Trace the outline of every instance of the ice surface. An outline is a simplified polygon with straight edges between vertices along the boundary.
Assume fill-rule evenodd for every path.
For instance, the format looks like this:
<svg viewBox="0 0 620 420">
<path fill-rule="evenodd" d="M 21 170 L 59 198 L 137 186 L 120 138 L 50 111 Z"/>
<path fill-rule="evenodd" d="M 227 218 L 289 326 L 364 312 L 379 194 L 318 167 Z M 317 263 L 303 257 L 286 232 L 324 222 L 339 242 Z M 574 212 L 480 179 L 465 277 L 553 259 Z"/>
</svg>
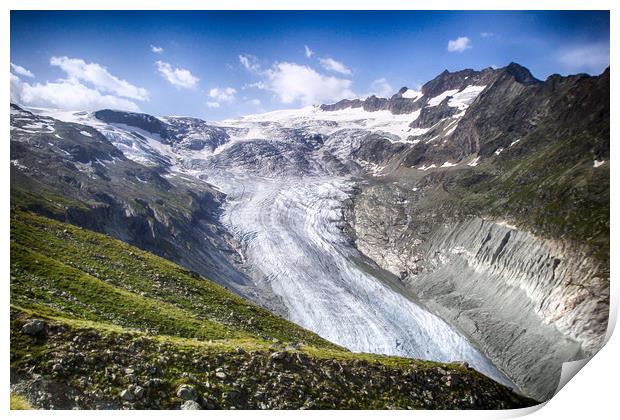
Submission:
<svg viewBox="0 0 620 420">
<path fill-rule="evenodd" d="M 375 276 L 375 272 L 362 262 L 363 258 L 350 244 L 343 232 L 344 226 L 342 202 L 350 196 L 352 184 L 346 180 L 333 178 L 263 179 L 230 175 L 213 178 L 228 194 L 223 221 L 243 245 L 247 262 L 257 282 L 271 288 L 282 300 L 289 312 L 288 318 L 330 340 L 354 351 L 406 356 L 430 360 L 447 361 L 465 360 L 478 370 L 506 384 L 511 383 L 486 357 L 472 346 L 466 339 L 438 317 L 425 310 Z"/>
<path fill-rule="evenodd" d="M 401 96 L 404 98 L 412 99 L 416 100 L 422 97 L 423 95 L 424 94 L 420 91 L 413 90 L 411 89 L 407 89 Z"/>
<path fill-rule="evenodd" d="M 463 90 L 452 95 L 451 94 L 452 98 L 448 102 L 449 106 L 458 108 L 460 110 L 465 110 L 476 98 L 486 87 L 485 85 L 478 86 L 474 85 L 466 86 Z"/>
<path fill-rule="evenodd" d="M 433 107 L 439 105 L 444 99 L 457 93 L 459 89 L 452 89 L 454 90 L 449 90 L 445 91 L 438 95 L 430 99 L 427 104 L 427 107 Z"/>
<path fill-rule="evenodd" d="M 269 125 L 265 125 L 266 121 L 290 128 L 301 128 L 310 131 L 327 135 L 343 129 L 362 129 L 370 131 L 389 133 L 399 137 L 401 141 L 406 141 L 407 137 L 424 134 L 429 129 L 412 129 L 409 125 L 419 117 L 420 110 L 407 114 L 392 114 L 389 110 L 373 111 L 366 111 L 362 108 L 348 108 L 336 111 L 323 111 L 317 105 L 299 109 L 274 111 L 262 114 L 250 115 L 238 119 L 226 120 L 220 124 L 249 129 L 248 134 L 239 138 L 239 140 L 269 138 Z"/>
</svg>

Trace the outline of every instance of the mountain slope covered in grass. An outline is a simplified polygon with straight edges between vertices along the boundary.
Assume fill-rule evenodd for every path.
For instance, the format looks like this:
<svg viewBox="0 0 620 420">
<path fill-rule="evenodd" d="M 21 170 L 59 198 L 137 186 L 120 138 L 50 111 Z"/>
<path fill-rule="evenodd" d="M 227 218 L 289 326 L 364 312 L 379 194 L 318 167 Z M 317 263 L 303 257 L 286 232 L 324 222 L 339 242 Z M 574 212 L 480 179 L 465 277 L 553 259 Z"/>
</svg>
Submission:
<svg viewBox="0 0 620 420">
<path fill-rule="evenodd" d="M 193 272 L 107 236 L 39 216 L 13 208 L 11 219 L 11 390 L 37 408 L 330 408 L 514 408 L 536 404 L 460 363 L 439 363 L 387 356 L 351 353 L 288 321 L 248 302 Z"/>
</svg>

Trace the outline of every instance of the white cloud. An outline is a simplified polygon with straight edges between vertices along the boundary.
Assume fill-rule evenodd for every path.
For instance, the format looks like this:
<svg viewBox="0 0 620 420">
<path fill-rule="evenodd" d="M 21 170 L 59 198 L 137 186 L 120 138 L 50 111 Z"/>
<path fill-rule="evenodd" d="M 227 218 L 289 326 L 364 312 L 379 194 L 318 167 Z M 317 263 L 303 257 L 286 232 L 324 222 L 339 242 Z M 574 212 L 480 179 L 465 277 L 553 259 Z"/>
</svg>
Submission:
<svg viewBox="0 0 620 420">
<path fill-rule="evenodd" d="M 322 67 L 328 70 L 336 72 L 341 74 L 348 75 L 352 74 L 352 71 L 343 64 L 343 63 L 328 57 L 324 58 L 320 58 L 319 61 Z"/>
<path fill-rule="evenodd" d="M 448 47 L 447 48 L 449 52 L 458 52 L 460 53 L 466 50 L 472 48 L 471 41 L 468 37 L 458 37 L 458 38 L 454 40 L 450 40 L 448 43 Z"/>
<path fill-rule="evenodd" d="M 307 58 L 311 58 L 314 54 L 314 52 L 309 46 L 305 45 L 304 44 L 305 54 Z"/>
<path fill-rule="evenodd" d="M 258 71 L 260 68 L 257 57 L 249 54 L 242 54 L 238 56 L 240 63 L 249 71 Z"/>
<path fill-rule="evenodd" d="M 34 78 L 34 74 L 25 68 L 21 66 L 15 64 L 11 62 L 10 64 L 11 68 L 16 74 L 27 77 Z"/>
<path fill-rule="evenodd" d="M 212 88 L 209 92 L 209 96 L 214 99 L 215 99 L 219 102 L 231 102 L 235 99 L 235 95 L 237 92 L 235 88 L 229 87 L 224 88 Z"/>
<path fill-rule="evenodd" d="M 387 97 L 394 92 L 392 87 L 384 77 L 379 79 L 375 80 L 371 83 L 371 92 L 368 96 L 373 95 L 373 94 L 379 97 Z"/>
<path fill-rule="evenodd" d="M 216 102 L 212 102 L 210 101 L 206 103 L 209 108 L 218 108 L 220 107 L 220 103 Z"/>
<path fill-rule="evenodd" d="M 257 81 L 259 82 L 244 84 L 242 88 L 244 90 L 254 88 L 265 90 L 267 87 L 263 81 Z"/>
<path fill-rule="evenodd" d="M 481 32 L 480 35 L 482 38 L 489 38 L 494 36 L 494 33 L 492 32 Z"/>
<path fill-rule="evenodd" d="M 96 63 L 87 63 L 83 60 L 78 58 L 58 57 L 51 57 L 50 65 L 58 67 L 66 73 L 66 78 L 44 83 L 27 83 L 11 72 L 10 79 L 11 88 L 10 97 L 12 102 L 28 106 L 53 108 L 69 110 L 85 110 L 90 111 L 105 108 L 112 108 L 133 111 L 139 111 L 139 106 L 130 99 L 143 101 L 148 99 L 148 90 L 131 85 L 132 84 L 113 75 L 104 67 Z M 12 65 L 12 70 L 23 76 L 30 77 L 31 73 L 19 66 Z"/>
<path fill-rule="evenodd" d="M 189 70 L 181 68 L 173 68 L 168 62 L 158 61 L 154 64 L 156 64 L 158 70 L 161 76 L 174 86 L 178 88 L 194 88 L 198 82 L 200 78 L 194 76 Z"/>
<path fill-rule="evenodd" d="M 164 49 L 161 47 L 153 45 L 150 45 L 151 51 L 154 53 L 159 54 L 163 53 Z"/>
<path fill-rule="evenodd" d="M 96 90 L 103 92 L 112 93 L 119 96 L 139 100 L 148 100 L 148 92 L 146 89 L 137 87 L 128 82 L 113 75 L 104 67 L 96 63 L 87 63 L 82 59 L 65 57 L 52 57 L 50 60 L 50 65 L 59 67 L 66 73 L 68 80 L 71 84 L 76 85 L 80 82 L 85 82 L 93 85 Z"/>
<path fill-rule="evenodd" d="M 349 80 L 321 74 L 317 72 L 310 67 L 288 62 L 281 62 L 273 64 L 272 68 L 264 72 L 265 80 L 265 88 L 275 93 L 281 103 L 288 104 L 298 101 L 305 105 L 337 101 L 341 99 L 354 97 L 356 96 L 351 89 L 352 82 Z"/>
<path fill-rule="evenodd" d="M 11 101 L 23 105 L 37 107 L 44 107 L 71 110 L 83 110 L 90 111 L 105 108 L 112 108 L 133 111 L 139 111 L 139 107 L 132 101 L 112 95 L 104 94 L 97 90 L 88 87 L 76 80 L 60 80 L 56 82 L 52 82 L 31 84 L 21 81 L 16 75 L 11 74 Z"/>
<path fill-rule="evenodd" d="M 568 71 L 577 72 L 582 71 L 598 73 L 603 71 L 610 63 L 610 54 L 609 45 L 605 43 L 598 43 L 596 44 L 575 46 L 560 53 L 559 58 L 560 63 L 564 65 Z"/>
<path fill-rule="evenodd" d="M 253 99 L 247 100 L 247 103 L 253 106 L 260 106 L 261 104 L 261 103 L 260 99 L 255 98 Z"/>
</svg>

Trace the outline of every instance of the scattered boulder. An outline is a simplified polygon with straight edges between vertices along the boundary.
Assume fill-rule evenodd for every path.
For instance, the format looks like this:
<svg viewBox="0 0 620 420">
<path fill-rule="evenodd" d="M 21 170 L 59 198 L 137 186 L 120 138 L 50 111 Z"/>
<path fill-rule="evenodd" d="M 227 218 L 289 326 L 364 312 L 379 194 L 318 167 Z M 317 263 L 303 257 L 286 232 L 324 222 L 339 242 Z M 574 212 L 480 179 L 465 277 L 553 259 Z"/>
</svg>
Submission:
<svg viewBox="0 0 620 420">
<path fill-rule="evenodd" d="M 144 388 L 140 386 L 136 386 L 133 391 L 133 393 L 136 399 L 140 399 L 144 396 L 145 390 Z"/>
<path fill-rule="evenodd" d="M 200 404 L 195 401 L 191 400 L 187 400 L 180 406 L 181 410 L 201 410 L 202 408 Z"/>
<path fill-rule="evenodd" d="M 133 393 L 130 389 L 126 389 L 122 391 L 121 390 L 120 396 L 123 400 L 128 401 L 132 401 L 136 398 L 135 397 Z"/>
<path fill-rule="evenodd" d="M 22 333 L 28 335 L 35 337 L 39 337 L 47 335 L 47 324 L 44 320 L 35 319 L 25 324 L 24 324 L 21 330 Z"/>
<path fill-rule="evenodd" d="M 194 386 L 183 384 L 178 387 L 176 395 L 180 398 L 187 401 L 196 401 L 198 397 L 198 394 Z"/>
</svg>

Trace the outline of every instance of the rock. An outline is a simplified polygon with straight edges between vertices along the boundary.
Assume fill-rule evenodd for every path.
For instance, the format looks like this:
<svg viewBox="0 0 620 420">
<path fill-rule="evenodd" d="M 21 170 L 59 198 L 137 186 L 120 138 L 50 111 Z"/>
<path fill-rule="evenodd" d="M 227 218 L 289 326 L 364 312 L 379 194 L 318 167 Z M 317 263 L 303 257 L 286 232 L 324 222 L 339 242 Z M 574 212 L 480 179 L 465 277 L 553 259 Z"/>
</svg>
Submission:
<svg viewBox="0 0 620 420">
<path fill-rule="evenodd" d="M 202 408 L 200 404 L 195 401 L 191 400 L 187 400 L 189 401 L 185 401 L 181 406 L 181 410 L 201 410 Z"/>
<path fill-rule="evenodd" d="M 162 379 L 158 378 L 151 378 L 151 379 L 147 381 L 146 385 L 149 387 L 156 388 L 160 387 L 162 384 Z"/>
<path fill-rule="evenodd" d="M 185 384 L 183 384 L 178 387 L 176 395 L 180 398 L 187 401 L 192 400 L 190 401 L 195 401 L 198 397 L 197 391 L 196 390 L 193 386 Z"/>
<path fill-rule="evenodd" d="M 311 409 L 315 407 L 316 406 L 316 402 L 313 400 L 309 398 L 305 400 L 305 402 L 301 409 Z"/>
<path fill-rule="evenodd" d="M 35 319 L 23 325 L 21 332 L 24 334 L 32 336 L 42 336 L 46 334 L 47 330 L 47 323 L 42 320 Z"/>
<path fill-rule="evenodd" d="M 468 369 L 469 367 L 469 363 L 466 361 L 461 361 L 463 362 L 458 362 L 458 365 L 463 368 Z"/>
<path fill-rule="evenodd" d="M 220 371 L 215 373 L 215 376 L 220 379 L 224 379 L 226 378 L 226 374 L 222 371 Z"/>
<path fill-rule="evenodd" d="M 124 389 L 126 390 L 121 391 L 120 396 L 123 400 L 128 401 L 133 401 L 135 397 L 134 396 L 133 392 L 129 389 Z"/>
<path fill-rule="evenodd" d="M 133 395 L 134 393 L 135 398 L 140 399 L 144 396 L 145 390 L 144 388 L 140 386 L 136 386 L 133 390 Z"/>
<path fill-rule="evenodd" d="M 285 352 L 274 352 L 269 356 L 270 358 L 270 360 L 282 360 L 286 358 L 287 357 L 287 353 Z"/>
<path fill-rule="evenodd" d="M 297 343 L 288 343 L 285 349 L 286 351 L 295 352 L 300 350 L 300 345 Z"/>
</svg>

